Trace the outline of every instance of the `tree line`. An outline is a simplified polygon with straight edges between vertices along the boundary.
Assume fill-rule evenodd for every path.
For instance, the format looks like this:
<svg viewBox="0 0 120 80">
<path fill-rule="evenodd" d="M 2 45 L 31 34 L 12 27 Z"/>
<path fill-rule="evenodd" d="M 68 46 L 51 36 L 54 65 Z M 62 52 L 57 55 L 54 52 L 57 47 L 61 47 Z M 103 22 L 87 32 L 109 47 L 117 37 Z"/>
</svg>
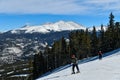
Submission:
<svg viewBox="0 0 120 80">
<path fill-rule="evenodd" d="M 96 56 L 98 51 L 101 50 L 103 53 L 108 52 L 114 50 L 118 48 L 120 48 L 120 22 L 115 22 L 114 20 L 114 16 L 111 12 L 110 14 L 109 19 L 109 25 L 108 23 L 106 30 L 103 25 L 102 23 L 101 25 L 101 29 L 100 31 L 96 31 L 96 27 L 94 25 L 92 31 L 89 31 L 88 27 L 86 30 L 78 30 L 70 32 L 69 37 L 69 39 L 64 38 L 64 37 L 57 41 L 54 41 L 54 43 L 51 48 L 47 45 L 44 52 L 40 52 L 39 50 L 39 53 L 34 55 L 33 70 L 33 75 L 34 79 L 35 79 L 41 75 L 45 73 L 53 70 L 58 67 L 63 66 L 70 63 L 71 55 L 74 54 L 80 59 Z"/>
</svg>

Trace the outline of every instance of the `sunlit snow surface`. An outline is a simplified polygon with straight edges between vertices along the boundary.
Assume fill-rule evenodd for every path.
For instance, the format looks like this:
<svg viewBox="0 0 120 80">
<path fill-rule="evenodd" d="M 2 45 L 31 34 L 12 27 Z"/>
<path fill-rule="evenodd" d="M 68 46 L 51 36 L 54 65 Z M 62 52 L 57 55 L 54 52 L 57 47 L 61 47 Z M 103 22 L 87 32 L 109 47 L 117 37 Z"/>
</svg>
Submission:
<svg viewBox="0 0 120 80">
<path fill-rule="evenodd" d="M 56 31 L 54 32 L 58 31 L 71 30 L 85 29 L 87 29 L 83 26 L 78 24 L 71 21 L 67 22 L 61 21 L 54 23 L 48 23 L 43 25 L 33 26 L 26 26 L 19 29 L 13 30 L 12 29 L 11 33 L 19 33 L 21 31 L 27 33 L 32 33 L 36 32 L 43 33 L 49 33 L 51 31 Z"/>
<path fill-rule="evenodd" d="M 112 54 L 114 55 L 107 56 L 102 59 L 103 60 L 98 60 L 98 59 L 88 62 L 81 64 L 79 64 L 80 72 L 81 73 L 76 74 L 72 74 L 71 76 L 71 67 L 69 67 L 63 70 L 59 71 L 57 71 L 49 75 L 42 77 L 36 80 L 120 80 L 120 50 L 119 48 L 117 52 L 114 52 L 113 50 Z M 114 53 L 116 54 L 113 54 Z"/>
</svg>

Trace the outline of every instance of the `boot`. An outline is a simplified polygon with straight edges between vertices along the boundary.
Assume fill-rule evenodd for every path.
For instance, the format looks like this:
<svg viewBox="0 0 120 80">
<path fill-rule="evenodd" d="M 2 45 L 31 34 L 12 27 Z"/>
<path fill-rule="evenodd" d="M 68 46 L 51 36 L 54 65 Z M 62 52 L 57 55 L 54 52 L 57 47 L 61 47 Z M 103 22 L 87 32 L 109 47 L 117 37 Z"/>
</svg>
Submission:
<svg viewBox="0 0 120 80">
<path fill-rule="evenodd" d="M 75 72 L 72 72 L 72 74 L 75 74 Z"/>
<path fill-rule="evenodd" d="M 80 71 L 75 72 L 78 73 L 80 73 Z"/>
</svg>

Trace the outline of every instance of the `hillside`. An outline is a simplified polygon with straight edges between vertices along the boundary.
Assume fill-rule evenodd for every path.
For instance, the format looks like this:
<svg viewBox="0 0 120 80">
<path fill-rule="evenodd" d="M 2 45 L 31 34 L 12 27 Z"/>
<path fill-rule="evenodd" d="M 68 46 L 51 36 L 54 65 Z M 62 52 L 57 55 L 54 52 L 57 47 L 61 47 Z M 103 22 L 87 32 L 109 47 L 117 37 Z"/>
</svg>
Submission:
<svg viewBox="0 0 120 80">
<path fill-rule="evenodd" d="M 71 67 L 66 68 L 62 70 L 63 67 L 57 70 L 46 76 L 42 77 L 36 80 L 120 80 L 120 64 L 119 66 L 120 62 L 120 49 L 117 50 L 115 50 L 111 52 L 105 54 L 103 59 L 102 60 L 98 60 L 97 57 L 92 58 L 81 61 L 80 61 L 79 65 L 80 71 L 80 73 L 71 75 Z"/>
</svg>

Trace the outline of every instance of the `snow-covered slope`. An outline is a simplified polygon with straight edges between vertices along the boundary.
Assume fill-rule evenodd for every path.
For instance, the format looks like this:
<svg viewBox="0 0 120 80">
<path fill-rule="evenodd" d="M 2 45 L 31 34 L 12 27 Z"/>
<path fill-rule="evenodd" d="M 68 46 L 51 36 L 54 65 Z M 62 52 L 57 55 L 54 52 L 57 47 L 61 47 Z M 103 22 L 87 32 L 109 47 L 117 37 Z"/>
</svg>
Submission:
<svg viewBox="0 0 120 80">
<path fill-rule="evenodd" d="M 58 31 L 71 30 L 84 29 L 85 29 L 85 27 L 76 23 L 75 23 L 71 21 L 67 22 L 61 21 L 54 23 L 48 23 L 43 25 L 37 26 L 25 26 L 19 29 L 13 30 L 12 29 L 11 33 L 22 33 L 20 32 L 25 33 L 33 33 L 37 32 L 42 33 L 47 33 L 51 31 L 56 31 L 54 32 Z"/>
<path fill-rule="evenodd" d="M 9 48 L 5 48 L 1 53 L 3 54 L 0 54 L 1 58 L 0 56 L 0 64 L 4 62 L 5 63 L 12 63 L 16 61 L 18 57 L 19 57 L 23 54 L 22 50 L 18 47 L 7 47 Z"/>
<path fill-rule="evenodd" d="M 107 54 L 112 54 L 112 55 L 105 57 L 101 60 L 98 60 L 98 59 L 88 62 L 81 64 L 81 63 L 79 64 L 80 72 L 81 73 L 71 75 L 71 67 L 69 67 L 63 70 L 54 72 L 51 74 L 47 76 L 42 77 L 36 80 L 120 80 L 120 49 L 116 50 L 118 51 L 114 51 L 106 54 L 109 55 Z"/>
<path fill-rule="evenodd" d="M 96 31 L 100 31 L 102 29 L 100 28 L 102 27 L 98 26 L 94 28 L 96 28 Z M 108 27 L 107 26 L 103 26 L 104 31 L 106 31 Z M 89 31 L 92 31 L 93 29 L 93 27 L 88 28 Z"/>
</svg>

